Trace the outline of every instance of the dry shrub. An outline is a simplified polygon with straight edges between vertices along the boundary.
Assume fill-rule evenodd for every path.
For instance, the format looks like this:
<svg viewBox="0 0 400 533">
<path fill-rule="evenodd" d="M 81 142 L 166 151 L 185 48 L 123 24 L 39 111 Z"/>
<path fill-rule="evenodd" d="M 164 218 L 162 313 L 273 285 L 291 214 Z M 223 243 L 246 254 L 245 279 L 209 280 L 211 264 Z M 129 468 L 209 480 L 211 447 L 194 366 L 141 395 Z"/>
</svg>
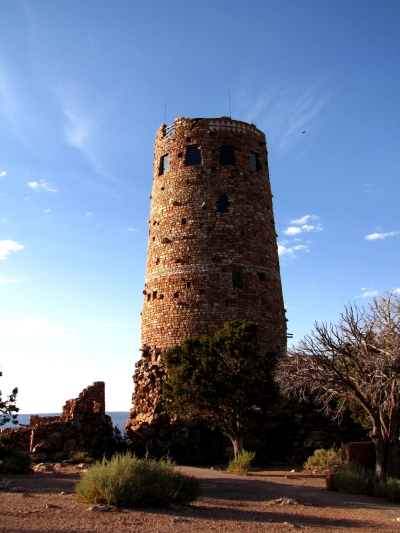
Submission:
<svg viewBox="0 0 400 533">
<path fill-rule="evenodd" d="M 251 464 L 255 457 L 255 452 L 251 452 L 243 450 L 237 459 L 232 459 L 228 464 L 226 471 L 229 473 L 246 476 Z"/>
<path fill-rule="evenodd" d="M 188 503 L 197 499 L 200 492 L 200 486 L 198 480 L 191 476 L 185 475 L 175 470 L 173 462 L 169 458 L 158 461 L 146 458 L 140 459 L 128 452 L 126 455 L 118 454 L 114 456 L 109 460 L 105 458 L 89 466 L 87 472 L 83 474 L 75 487 L 78 501 L 88 503 L 114 505 L 125 507 L 161 507 L 166 506 L 170 503 Z"/>
</svg>

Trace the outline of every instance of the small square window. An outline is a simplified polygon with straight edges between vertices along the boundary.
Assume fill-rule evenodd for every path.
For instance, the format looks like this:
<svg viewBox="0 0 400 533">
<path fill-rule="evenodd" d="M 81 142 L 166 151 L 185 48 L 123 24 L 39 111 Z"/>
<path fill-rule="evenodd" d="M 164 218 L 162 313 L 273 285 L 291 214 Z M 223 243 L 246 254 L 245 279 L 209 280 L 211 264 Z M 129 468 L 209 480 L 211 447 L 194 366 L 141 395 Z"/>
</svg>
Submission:
<svg viewBox="0 0 400 533">
<path fill-rule="evenodd" d="M 250 155 L 250 169 L 254 171 L 259 171 L 261 167 L 260 163 L 260 159 L 259 154 L 255 152 L 251 152 Z"/>
<path fill-rule="evenodd" d="M 182 218 L 181 221 L 182 225 L 185 225 L 187 222 L 186 218 Z"/>
<path fill-rule="evenodd" d="M 199 289 L 199 294 L 204 294 L 205 293 L 205 289 L 204 288 L 200 288 L 202 289 Z"/>
<path fill-rule="evenodd" d="M 199 145 L 191 145 L 193 146 L 188 146 L 186 152 L 186 158 L 185 162 L 186 166 L 192 166 L 201 165 L 202 163 L 201 154 Z"/>
<path fill-rule="evenodd" d="M 263 281 L 264 282 L 266 280 L 265 273 L 257 273 L 257 278 L 259 281 Z"/>
<path fill-rule="evenodd" d="M 222 145 L 220 149 L 220 164 L 223 165 L 235 165 L 234 151 L 234 147 L 232 146 Z"/>
<path fill-rule="evenodd" d="M 191 282 L 186 282 L 186 287 L 189 288 L 191 287 Z"/>
<path fill-rule="evenodd" d="M 159 175 L 162 175 L 168 172 L 169 166 L 169 158 L 168 154 L 164 154 L 160 159 Z"/>
</svg>

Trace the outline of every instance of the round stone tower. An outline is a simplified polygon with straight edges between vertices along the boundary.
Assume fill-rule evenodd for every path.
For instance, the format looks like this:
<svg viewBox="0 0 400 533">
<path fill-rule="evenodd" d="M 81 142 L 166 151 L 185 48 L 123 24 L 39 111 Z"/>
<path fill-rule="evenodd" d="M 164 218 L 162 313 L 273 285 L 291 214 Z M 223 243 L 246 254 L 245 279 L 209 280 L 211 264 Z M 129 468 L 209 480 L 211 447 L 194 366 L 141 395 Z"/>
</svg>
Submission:
<svg viewBox="0 0 400 533">
<path fill-rule="evenodd" d="M 154 174 L 151 201 L 148 250 L 141 333 L 143 358 L 136 364 L 134 404 L 127 427 L 137 428 L 140 423 L 151 423 L 161 408 L 160 390 L 164 374 L 161 352 L 188 337 L 215 333 L 227 320 L 242 319 L 258 323 L 260 353 L 282 353 L 286 346 L 286 323 L 282 292 L 268 168 L 268 160 L 265 135 L 253 125 L 225 117 L 216 119 L 176 119 L 171 127 L 163 125 L 157 131 L 154 160 Z"/>
</svg>

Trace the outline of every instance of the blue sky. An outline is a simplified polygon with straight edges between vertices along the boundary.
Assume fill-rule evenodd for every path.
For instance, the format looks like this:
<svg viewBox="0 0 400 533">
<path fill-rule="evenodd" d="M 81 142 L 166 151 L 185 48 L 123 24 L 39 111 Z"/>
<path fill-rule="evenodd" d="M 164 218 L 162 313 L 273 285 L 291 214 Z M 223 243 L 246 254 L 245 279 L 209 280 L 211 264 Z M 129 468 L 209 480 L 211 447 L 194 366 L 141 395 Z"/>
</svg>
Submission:
<svg viewBox="0 0 400 533">
<path fill-rule="evenodd" d="M 18 385 L 21 413 L 59 411 L 64 402 L 93 381 L 106 381 L 107 410 L 128 410 L 133 389 L 132 376 L 139 353 L 140 312 L 142 305 L 155 132 L 164 121 L 165 102 L 168 125 L 177 117 L 216 117 L 229 114 L 229 90 L 233 118 L 255 123 L 267 136 L 285 306 L 295 342 L 312 329 L 314 319 L 337 321 L 346 301 L 364 305 L 374 296 L 388 290 L 400 290 L 399 262 L 400 238 L 400 150 L 400 5 L 398 1 L 291 0 L 269 1 L 205 0 L 199 3 L 177 0 L 140 2 L 133 0 L 17 0 L 0 2 L 0 362 L 3 373 L 0 384 L 3 395 Z"/>
</svg>

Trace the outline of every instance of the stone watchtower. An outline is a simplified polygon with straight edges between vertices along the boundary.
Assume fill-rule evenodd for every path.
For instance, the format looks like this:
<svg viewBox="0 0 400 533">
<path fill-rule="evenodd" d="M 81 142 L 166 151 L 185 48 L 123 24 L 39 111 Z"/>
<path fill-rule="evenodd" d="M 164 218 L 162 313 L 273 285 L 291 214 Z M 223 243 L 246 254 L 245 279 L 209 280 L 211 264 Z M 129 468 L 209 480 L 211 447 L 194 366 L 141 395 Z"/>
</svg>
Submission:
<svg viewBox="0 0 400 533">
<path fill-rule="evenodd" d="M 215 333 L 228 320 L 243 319 L 259 323 L 259 345 L 262 352 L 282 353 L 286 345 L 286 326 L 275 231 L 265 135 L 253 125 L 225 117 L 216 119 L 176 119 L 171 127 L 162 126 L 158 129 L 155 146 L 154 173 L 150 213 L 148 250 L 141 333 L 142 359 L 136 363 L 134 405 L 126 427 L 136 431 L 146 425 L 149 436 L 157 438 L 147 426 L 165 420 L 159 391 L 165 378 L 161 352 L 188 337 Z"/>
</svg>

